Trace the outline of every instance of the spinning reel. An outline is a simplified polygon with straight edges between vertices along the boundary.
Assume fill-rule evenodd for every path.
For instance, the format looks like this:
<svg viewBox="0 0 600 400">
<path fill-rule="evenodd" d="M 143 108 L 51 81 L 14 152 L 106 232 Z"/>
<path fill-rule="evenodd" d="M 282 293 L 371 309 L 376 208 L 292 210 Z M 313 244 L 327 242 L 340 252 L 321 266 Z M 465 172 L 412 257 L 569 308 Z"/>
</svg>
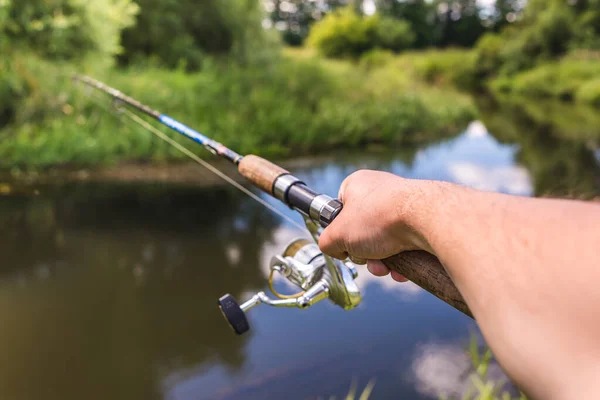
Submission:
<svg viewBox="0 0 600 400">
<path fill-rule="evenodd" d="M 270 262 L 269 288 L 276 298 L 272 298 L 263 292 L 258 292 L 240 305 L 230 294 L 223 295 L 218 301 L 221 311 L 226 319 L 237 334 L 242 334 L 248 331 L 250 327 L 245 312 L 260 304 L 264 304 L 275 307 L 287 307 L 305 309 L 322 300 L 328 298 L 335 304 L 345 309 L 352 309 L 360 303 L 361 295 L 355 280 L 358 274 L 354 265 L 349 261 L 344 262 L 330 257 L 322 253 L 317 245 L 320 229 L 309 217 L 305 217 L 305 223 L 314 241 L 302 238 L 293 240 L 285 249 L 281 255 L 275 255 Z M 282 295 L 273 288 L 273 278 L 275 273 L 279 273 L 291 283 L 298 287 L 302 291 L 294 295 Z"/>
</svg>

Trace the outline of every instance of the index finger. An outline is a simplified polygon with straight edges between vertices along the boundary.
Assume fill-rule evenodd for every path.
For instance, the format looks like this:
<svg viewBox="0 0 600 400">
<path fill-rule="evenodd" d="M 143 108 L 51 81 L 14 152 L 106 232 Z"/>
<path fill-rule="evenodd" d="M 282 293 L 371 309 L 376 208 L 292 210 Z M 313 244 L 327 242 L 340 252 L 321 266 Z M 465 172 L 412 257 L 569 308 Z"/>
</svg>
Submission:
<svg viewBox="0 0 600 400">
<path fill-rule="evenodd" d="M 342 260 L 346 259 L 348 257 L 343 238 L 343 232 L 338 230 L 337 228 L 342 225 L 339 216 L 321 233 L 318 243 L 320 250 L 324 253 L 332 257 Z"/>
</svg>

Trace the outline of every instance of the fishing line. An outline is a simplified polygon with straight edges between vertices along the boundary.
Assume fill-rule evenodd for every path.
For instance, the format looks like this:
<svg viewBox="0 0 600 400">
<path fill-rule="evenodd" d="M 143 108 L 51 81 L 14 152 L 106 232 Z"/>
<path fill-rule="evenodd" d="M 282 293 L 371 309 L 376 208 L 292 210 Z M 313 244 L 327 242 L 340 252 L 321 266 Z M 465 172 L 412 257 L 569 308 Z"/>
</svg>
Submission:
<svg viewBox="0 0 600 400">
<path fill-rule="evenodd" d="M 140 126 L 175 148 L 197 163 L 216 175 L 265 207 L 269 210 L 301 230 L 306 229 L 304 227 L 246 188 L 227 175 L 222 172 L 212 165 L 199 157 L 191 151 L 149 123 L 133 112 L 123 107 L 116 106 L 118 111 Z M 97 99 L 95 95 L 90 94 L 94 101 L 103 109 L 107 112 L 114 114 Z"/>
</svg>

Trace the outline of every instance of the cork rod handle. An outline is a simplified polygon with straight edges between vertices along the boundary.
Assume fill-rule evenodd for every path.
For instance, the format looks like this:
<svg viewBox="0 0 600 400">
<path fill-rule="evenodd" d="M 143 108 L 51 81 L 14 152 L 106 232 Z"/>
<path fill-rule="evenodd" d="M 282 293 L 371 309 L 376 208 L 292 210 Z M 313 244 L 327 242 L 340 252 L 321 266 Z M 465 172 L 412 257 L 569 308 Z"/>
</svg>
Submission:
<svg viewBox="0 0 600 400">
<path fill-rule="evenodd" d="M 273 195 L 273 186 L 276 179 L 280 176 L 289 173 L 288 171 L 278 166 L 263 158 L 253 155 L 247 155 L 239 162 L 238 169 L 239 173 L 256 186 L 267 193 Z"/>
<path fill-rule="evenodd" d="M 427 291 L 468 316 L 473 318 L 472 312 L 443 266 L 437 258 L 428 252 L 422 251 L 410 251 L 401 253 L 383 260 L 383 262 L 389 269 L 397 272 Z"/>
</svg>

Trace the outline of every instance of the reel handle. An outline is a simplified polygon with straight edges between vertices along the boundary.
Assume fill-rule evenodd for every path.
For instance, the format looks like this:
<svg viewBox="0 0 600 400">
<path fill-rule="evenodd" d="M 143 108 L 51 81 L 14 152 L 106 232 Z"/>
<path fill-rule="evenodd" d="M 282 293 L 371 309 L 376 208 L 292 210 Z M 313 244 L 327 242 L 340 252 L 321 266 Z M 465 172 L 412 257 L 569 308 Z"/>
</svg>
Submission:
<svg viewBox="0 0 600 400">
<path fill-rule="evenodd" d="M 229 294 L 226 294 L 220 298 L 219 297 L 218 303 L 220 310 L 225 318 L 228 322 L 233 330 L 239 335 L 240 335 L 248 331 L 250 327 L 248 322 L 244 311 L 233 296 Z"/>
</svg>

